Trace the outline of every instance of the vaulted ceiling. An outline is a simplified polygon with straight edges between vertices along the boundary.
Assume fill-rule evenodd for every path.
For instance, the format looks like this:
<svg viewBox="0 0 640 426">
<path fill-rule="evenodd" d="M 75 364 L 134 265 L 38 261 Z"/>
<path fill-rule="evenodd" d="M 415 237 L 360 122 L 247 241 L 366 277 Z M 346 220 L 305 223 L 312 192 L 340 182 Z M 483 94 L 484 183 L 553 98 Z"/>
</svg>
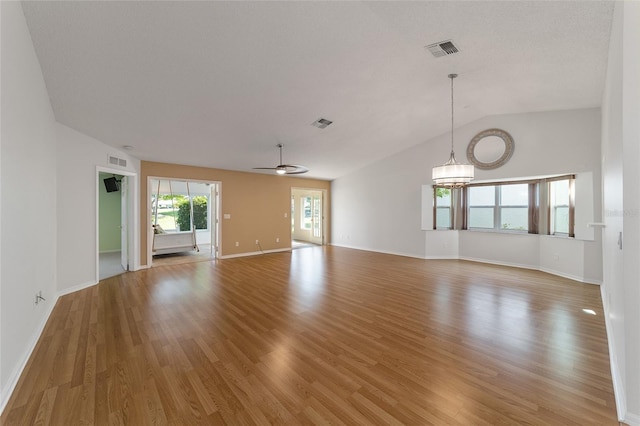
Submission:
<svg viewBox="0 0 640 426">
<path fill-rule="evenodd" d="M 279 162 L 277 144 L 284 143 L 284 163 L 305 164 L 311 171 L 304 176 L 333 179 L 450 130 L 450 72 L 459 73 L 455 83 L 456 126 L 493 114 L 595 107 L 601 104 L 613 7 L 612 1 L 269 2 L 101 1 L 43 2 L 27 1 L 23 7 L 57 121 L 119 149 L 130 145 L 130 153 L 139 159 L 247 171 L 259 166 L 274 166 Z M 425 49 L 426 45 L 452 39 L 460 52 L 437 58 Z M 321 117 L 334 122 L 323 130 L 310 124 Z"/>
</svg>

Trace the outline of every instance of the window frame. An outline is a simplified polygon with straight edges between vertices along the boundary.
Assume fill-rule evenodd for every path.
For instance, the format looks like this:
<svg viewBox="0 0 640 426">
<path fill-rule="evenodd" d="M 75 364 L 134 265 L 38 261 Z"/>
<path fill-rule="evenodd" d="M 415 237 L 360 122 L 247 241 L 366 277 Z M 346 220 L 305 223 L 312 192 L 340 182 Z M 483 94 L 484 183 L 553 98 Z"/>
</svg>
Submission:
<svg viewBox="0 0 640 426">
<path fill-rule="evenodd" d="M 547 210 L 546 214 L 547 224 L 546 234 L 557 237 L 564 237 L 575 238 L 575 175 L 565 175 L 546 179 L 545 182 L 547 186 Z M 552 210 L 553 208 L 551 200 L 551 184 L 555 182 L 563 180 L 568 180 L 569 201 L 568 208 L 568 233 L 563 233 L 555 232 L 552 228 Z"/>
<path fill-rule="evenodd" d="M 453 188 L 450 188 L 443 185 L 433 185 L 433 230 L 450 230 L 454 229 L 454 193 Z M 449 227 L 437 227 L 437 213 L 439 208 L 441 209 L 448 208 L 449 210 Z M 437 201 L 439 197 L 437 196 L 438 189 L 450 190 L 450 203 L 448 207 L 439 207 Z"/>
<path fill-rule="evenodd" d="M 521 181 L 487 182 L 467 185 L 464 189 L 466 200 L 470 199 L 469 189 L 475 187 L 490 186 L 494 186 L 494 204 L 491 206 L 484 206 L 480 205 L 472 206 L 469 200 L 463 212 L 465 216 L 465 229 L 469 230 L 485 232 L 515 233 L 519 234 L 530 233 L 537 233 L 537 227 L 534 222 L 535 212 L 532 212 L 532 191 L 535 195 L 535 186 L 531 186 L 536 182 L 529 180 Z M 515 229 L 506 229 L 501 227 L 502 217 L 502 210 L 508 208 L 527 208 L 527 229 L 523 230 Z M 528 198 L 527 205 L 503 205 L 501 200 L 503 187 L 513 185 L 523 185 L 528 184 Z M 493 210 L 493 227 L 489 228 L 473 227 L 469 227 L 470 212 L 473 207 L 480 208 L 487 208 L 491 207 Z"/>
<path fill-rule="evenodd" d="M 525 234 L 551 235 L 556 237 L 575 238 L 575 190 L 576 174 L 567 174 L 555 176 L 530 179 L 497 181 L 474 183 L 464 186 L 458 191 L 443 185 L 432 185 L 433 191 L 433 230 L 459 229 L 480 232 L 489 232 Z M 498 187 L 518 184 L 528 184 L 528 191 L 527 216 L 528 230 L 506 229 L 500 228 L 501 209 L 511 207 L 525 207 L 520 205 L 514 206 L 500 205 L 500 193 Z M 470 197 L 469 189 L 480 186 L 494 186 L 496 200 L 494 206 L 485 206 L 493 208 L 493 228 L 469 227 L 469 212 L 472 207 L 469 202 Z M 560 180 L 569 180 L 569 233 L 552 233 L 551 224 L 550 187 L 548 183 Z M 451 189 L 450 228 L 437 227 L 437 188 Z"/>
</svg>

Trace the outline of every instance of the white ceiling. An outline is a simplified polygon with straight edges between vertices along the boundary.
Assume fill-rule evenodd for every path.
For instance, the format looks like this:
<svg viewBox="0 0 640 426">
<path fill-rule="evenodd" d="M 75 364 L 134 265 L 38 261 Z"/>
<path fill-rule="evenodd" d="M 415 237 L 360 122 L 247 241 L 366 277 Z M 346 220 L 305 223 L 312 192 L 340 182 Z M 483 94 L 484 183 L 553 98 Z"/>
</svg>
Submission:
<svg viewBox="0 0 640 426">
<path fill-rule="evenodd" d="M 97 1 L 47 2 L 27 1 L 23 7 L 57 120 L 64 124 L 115 147 L 134 146 L 130 153 L 140 159 L 246 171 L 262 166 L 275 166 L 278 162 L 277 143 L 285 143 L 284 163 L 306 165 L 311 171 L 303 176 L 333 179 L 450 130 L 450 72 L 459 73 L 455 83 L 456 126 L 493 114 L 595 107 L 601 104 L 613 7 L 612 1 L 548 1 L 302 2 L 103 2 Z M 434 58 L 423 46 L 451 38 L 462 51 L 449 57 Z M 324 130 L 310 124 L 321 117 L 335 122 Z"/>
</svg>

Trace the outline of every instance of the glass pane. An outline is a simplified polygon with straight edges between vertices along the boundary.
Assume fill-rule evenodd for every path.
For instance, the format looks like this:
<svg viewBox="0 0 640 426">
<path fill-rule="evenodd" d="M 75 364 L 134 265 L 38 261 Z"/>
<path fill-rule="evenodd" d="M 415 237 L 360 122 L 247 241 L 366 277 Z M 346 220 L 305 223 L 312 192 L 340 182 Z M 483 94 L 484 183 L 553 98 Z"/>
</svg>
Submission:
<svg viewBox="0 0 640 426">
<path fill-rule="evenodd" d="M 469 206 L 491 206 L 495 205 L 495 186 L 481 186 L 477 187 L 469 187 Z"/>
<path fill-rule="evenodd" d="M 451 212 L 449 207 L 436 207 L 436 229 L 451 229 Z"/>
<path fill-rule="evenodd" d="M 193 210 L 194 218 L 193 220 L 196 230 L 201 229 L 207 229 L 208 196 L 193 196 Z"/>
<path fill-rule="evenodd" d="M 521 207 L 517 208 L 501 208 L 501 229 L 512 230 L 522 230 L 524 231 L 528 230 L 528 207 Z"/>
<path fill-rule="evenodd" d="M 554 210 L 555 212 L 553 220 L 554 225 L 553 234 L 558 233 L 569 234 L 569 207 L 556 207 Z"/>
<path fill-rule="evenodd" d="M 321 205 L 321 201 L 319 196 L 314 196 L 313 201 L 313 236 L 316 238 L 320 238 L 321 213 L 320 210 Z"/>
<path fill-rule="evenodd" d="M 550 182 L 550 194 L 551 206 L 562 205 L 569 206 L 569 180 L 562 180 L 560 181 L 556 181 Z"/>
<path fill-rule="evenodd" d="M 451 205 L 451 191 L 450 189 L 442 188 L 436 188 L 436 206 L 439 207 L 450 207 Z"/>
<path fill-rule="evenodd" d="M 528 206 L 528 184 L 515 184 L 513 185 L 504 185 L 500 187 L 501 193 L 501 205 L 512 206 Z"/>
<path fill-rule="evenodd" d="M 311 221 L 312 223 L 312 199 L 309 195 L 308 197 L 302 197 L 300 201 L 301 201 L 301 217 L 300 228 L 303 230 L 310 230 L 312 226 Z"/>
<path fill-rule="evenodd" d="M 494 207 L 471 207 L 469 210 L 469 219 L 468 226 L 471 228 L 494 228 Z"/>
</svg>

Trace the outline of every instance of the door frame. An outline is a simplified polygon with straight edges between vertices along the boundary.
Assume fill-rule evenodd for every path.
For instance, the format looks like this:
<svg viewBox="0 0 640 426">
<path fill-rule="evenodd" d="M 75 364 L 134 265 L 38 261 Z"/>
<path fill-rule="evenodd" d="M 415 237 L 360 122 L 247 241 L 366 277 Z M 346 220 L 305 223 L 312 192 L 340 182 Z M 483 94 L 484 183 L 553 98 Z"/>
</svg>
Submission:
<svg viewBox="0 0 640 426">
<path fill-rule="evenodd" d="M 126 222 L 127 237 L 125 241 L 121 241 L 121 245 L 128 244 L 127 254 L 129 270 L 136 270 L 140 269 L 139 254 L 140 249 L 139 244 L 139 238 L 136 238 L 139 232 L 137 219 L 138 215 L 138 174 L 130 171 L 102 166 L 96 166 L 95 192 L 96 208 L 95 212 L 96 222 L 95 231 L 96 235 L 95 256 L 95 283 L 100 282 L 99 275 L 99 227 L 100 223 L 99 210 L 99 185 L 101 184 L 100 173 L 117 174 L 127 178 L 127 211 L 126 217 L 121 217 L 121 223 Z"/>
<path fill-rule="evenodd" d="M 155 193 L 151 183 L 154 180 L 170 180 L 186 182 L 203 183 L 217 186 L 217 194 L 214 207 L 216 210 L 211 212 L 213 217 L 209 218 L 211 229 L 211 239 L 214 240 L 214 229 L 215 231 L 215 240 L 212 252 L 212 259 L 218 259 L 221 252 L 221 235 L 220 216 L 222 200 L 222 181 L 173 177 L 151 176 L 147 176 L 147 188 L 146 213 L 145 217 L 147 218 L 144 225 L 150 230 L 152 225 L 151 216 L 152 209 L 151 202 L 151 195 Z M 147 267 L 151 268 L 153 260 L 153 232 L 147 231 Z"/>
<path fill-rule="evenodd" d="M 326 219 L 328 214 L 327 205 L 327 189 L 300 187 L 291 187 L 290 192 L 290 200 L 294 195 L 294 191 L 299 192 L 312 192 L 321 194 L 321 202 L 322 206 L 321 213 L 321 230 L 320 245 L 326 245 Z M 291 212 L 292 215 L 298 215 L 300 206 L 294 203 L 294 211 Z M 291 239 L 291 243 L 295 237 L 292 232 Z M 313 233 L 313 226 L 310 232 Z M 295 217 L 291 218 L 293 219 L 295 224 Z"/>
</svg>

